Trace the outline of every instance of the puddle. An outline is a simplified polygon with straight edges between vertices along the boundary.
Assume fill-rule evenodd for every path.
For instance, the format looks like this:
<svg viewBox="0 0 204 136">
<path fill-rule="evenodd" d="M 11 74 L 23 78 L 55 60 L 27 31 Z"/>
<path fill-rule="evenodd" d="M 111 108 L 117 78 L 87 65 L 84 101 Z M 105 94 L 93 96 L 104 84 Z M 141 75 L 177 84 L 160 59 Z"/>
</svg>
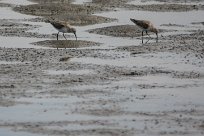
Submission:
<svg viewBox="0 0 204 136">
<path fill-rule="evenodd" d="M 0 8 L 0 12 L 1 14 L 0 19 L 28 19 L 35 18 L 35 16 L 27 15 L 15 12 L 16 11 L 12 11 L 12 9 L 8 7 L 2 7 Z"/>
<path fill-rule="evenodd" d="M 0 113 L 1 111 L 0 118 L 1 122 L 30 122 L 28 121 L 34 122 L 43 121 L 47 122 L 49 121 L 53 121 L 53 117 L 55 121 L 63 121 L 68 120 L 72 121 L 79 120 L 87 120 L 95 118 L 87 115 L 77 114 L 70 114 L 77 108 L 74 103 L 79 102 L 84 100 L 84 99 L 74 96 L 70 96 L 66 98 L 45 98 L 47 99 L 30 98 L 18 99 L 18 101 L 22 101 L 31 103 L 33 104 L 25 105 L 18 105 L 10 107 L 0 107 Z M 13 116 L 13 113 L 15 113 L 15 116 Z"/>
<path fill-rule="evenodd" d="M 204 95 L 203 88 L 204 87 L 192 87 L 188 88 L 171 88 L 163 89 L 165 88 L 159 89 L 160 88 L 154 89 L 144 89 L 139 91 L 139 90 L 133 94 L 133 96 L 144 95 L 146 95 L 146 99 L 142 99 L 142 97 L 139 99 L 136 98 L 132 103 L 130 102 L 125 102 L 120 104 L 127 110 L 125 111 L 138 112 L 159 112 L 176 110 L 180 111 L 185 110 L 187 111 L 195 108 L 196 106 L 197 108 L 197 110 L 202 110 L 203 105 L 202 98 L 201 96 Z M 132 95 L 128 94 L 131 96 L 132 96 Z"/>
<path fill-rule="evenodd" d="M 88 70 L 84 69 L 86 70 L 47 70 L 44 72 L 50 75 L 61 75 L 65 74 L 66 76 L 66 74 L 81 75 L 89 75 L 87 74 L 91 75 L 89 74 L 94 74 L 94 71 Z"/>
<path fill-rule="evenodd" d="M 75 1 L 71 3 L 76 4 L 83 4 L 88 2 L 92 2 L 92 0 L 73 0 Z"/>
<path fill-rule="evenodd" d="M 81 125 L 80 123 L 78 124 L 70 124 L 66 126 L 61 126 L 63 127 L 59 126 L 50 126 L 45 128 L 51 129 L 64 130 L 74 131 L 73 130 L 75 131 L 78 130 L 82 130 L 97 129 L 102 129 L 107 127 L 105 126 L 101 126 L 103 125 L 99 126 L 94 124 L 92 125 L 86 124 L 88 125 Z"/>
<path fill-rule="evenodd" d="M 0 3 L 12 4 L 17 5 L 27 5 L 34 4 L 36 3 L 26 0 L 1 0 Z"/>
<path fill-rule="evenodd" d="M 36 26 L 41 26 L 37 28 L 32 30 L 28 30 L 28 32 L 30 32 L 42 34 L 56 34 L 57 32 L 55 28 L 49 23 L 41 22 L 24 22 L 24 23 Z"/>
<path fill-rule="evenodd" d="M 0 128 L 0 135 L 3 136 L 47 136 L 45 135 L 35 134 L 24 132 L 13 131 L 7 128 Z"/>
</svg>

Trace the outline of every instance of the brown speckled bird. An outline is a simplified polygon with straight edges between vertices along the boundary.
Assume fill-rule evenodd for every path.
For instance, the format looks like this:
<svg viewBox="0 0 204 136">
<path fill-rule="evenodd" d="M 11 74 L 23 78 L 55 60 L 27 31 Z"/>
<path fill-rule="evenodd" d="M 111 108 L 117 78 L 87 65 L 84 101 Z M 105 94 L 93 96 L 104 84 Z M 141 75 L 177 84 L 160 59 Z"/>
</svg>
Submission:
<svg viewBox="0 0 204 136">
<path fill-rule="evenodd" d="M 65 21 L 50 21 L 48 22 L 52 24 L 54 28 L 58 30 L 57 39 L 58 40 L 59 31 L 60 32 L 62 32 L 65 39 L 67 40 L 64 34 L 65 33 L 73 33 L 75 36 L 77 41 L 76 29 L 67 22 Z"/>
<path fill-rule="evenodd" d="M 150 37 L 148 33 L 148 31 L 153 32 L 156 34 L 157 38 L 158 41 L 158 31 L 150 21 L 146 20 L 138 20 L 130 18 L 131 21 L 142 29 L 142 39 L 143 37 L 143 32 L 145 31 L 148 36 Z"/>
</svg>

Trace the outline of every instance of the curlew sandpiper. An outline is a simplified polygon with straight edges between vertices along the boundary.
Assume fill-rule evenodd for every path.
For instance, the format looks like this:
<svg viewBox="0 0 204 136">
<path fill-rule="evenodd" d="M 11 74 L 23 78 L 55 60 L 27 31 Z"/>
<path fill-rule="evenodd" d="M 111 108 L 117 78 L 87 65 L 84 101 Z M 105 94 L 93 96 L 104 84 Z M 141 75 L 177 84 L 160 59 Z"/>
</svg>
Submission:
<svg viewBox="0 0 204 136">
<path fill-rule="evenodd" d="M 67 40 L 64 34 L 65 33 L 73 33 L 75 36 L 77 41 L 76 29 L 67 22 L 63 21 L 50 21 L 48 22 L 52 24 L 54 28 L 58 30 L 57 37 L 57 41 L 58 39 L 59 32 L 62 32 L 65 39 Z"/>
<path fill-rule="evenodd" d="M 150 21 L 146 20 L 138 20 L 130 18 L 131 21 L 142 29 L 142 42 L 143 40 L 143 32 L 147 32 L 145 33 L 150 37 L 148 33 L 148 31 L 153 32 L 155 33 L 157 37 L 157 42 L 158 40 L 158 31 Z"/>
</svg>

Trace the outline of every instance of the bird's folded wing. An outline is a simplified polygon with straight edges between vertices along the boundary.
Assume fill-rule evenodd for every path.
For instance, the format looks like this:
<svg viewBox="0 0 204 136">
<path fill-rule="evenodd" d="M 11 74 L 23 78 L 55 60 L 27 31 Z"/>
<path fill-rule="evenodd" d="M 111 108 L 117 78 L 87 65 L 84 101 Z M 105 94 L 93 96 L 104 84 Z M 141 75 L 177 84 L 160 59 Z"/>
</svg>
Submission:
<svg viewBox="0 0 204 136">
<path fill-rule="evenodd" d="M 148 29 L 149 25 L 150 27 L 150 22 L 145 20 L 139 20 L 139 22 L 138 20 L 136 24 L 141 27 L 145 29 Z"/>
<path fill-rule="evenodd" d="M 65 26 L 64 24 L 57 22 L 51 22 L 51 23 L 55 28 L 60 29 Z"/>
</svg>

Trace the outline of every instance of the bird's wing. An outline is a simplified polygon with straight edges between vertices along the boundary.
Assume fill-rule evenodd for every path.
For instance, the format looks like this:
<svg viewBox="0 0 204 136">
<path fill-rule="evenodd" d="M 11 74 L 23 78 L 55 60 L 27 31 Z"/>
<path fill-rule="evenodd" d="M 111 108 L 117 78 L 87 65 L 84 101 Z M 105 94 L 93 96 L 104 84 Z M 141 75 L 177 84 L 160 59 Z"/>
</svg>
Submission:
<svg viewBox="0 0 204 136">
<path fill-rule="evenodd" d="M 140 27 L 144 29 L 148 29 L 149 25 L 150 25 L 150 22 L 146 20 L 142 20 L 130 19 L 131 21 Z"/>
<path fill-rule="evenodd" d="M 55 28 L 60 29 L 65 26 L 65 25 L 59 22 L 50 22 Z"/>
<path fill-rule="evenodd" d="M 142 28 L 144 29 L 148 29 L 150 24 L 149 25 L 149 21 L 143 20 L 139 20 L 136 22 L 136 26 L 137 25 Z"/>
</svg>

